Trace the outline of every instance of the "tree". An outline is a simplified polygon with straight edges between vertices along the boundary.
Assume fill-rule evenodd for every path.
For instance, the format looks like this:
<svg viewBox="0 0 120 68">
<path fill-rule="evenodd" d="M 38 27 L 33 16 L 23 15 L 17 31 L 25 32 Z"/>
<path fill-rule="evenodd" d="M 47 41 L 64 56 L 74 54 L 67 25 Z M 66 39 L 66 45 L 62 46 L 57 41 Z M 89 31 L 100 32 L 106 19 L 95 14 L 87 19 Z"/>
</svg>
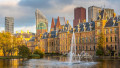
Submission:
<svg viewBox="0 0 120 68">
<path fill-rule="evenodd" d="M 1 48 L 4 55 L 5 56 L 9 56 L 11 52 L 11 57 L 13 52 L 14 53 L 16 50 L 18 43 L 16 42 L 18 42 L 16 37 L 11 34 L 12 33 L 7 32 L 4 32 L 0 33 L 0 48 Z"/>
<path fill-rule="evenodd" d="M 104 55 L 104 50 L 105 38 L 103 34 L 104 33 L 100 33 L 100 35 L 98 39 L 97 46 L 96 56 L 97 55 L 101 55 L 99 56 Z"/>
<path fill-rule="evenodd" d="M 4 32 L 0 33 L 0 48 L 2 49 L 4 56 L 9 56 L 11 47 L 13 46 L 11 46 L 12 42 L 11 39 L 12 37 L 10 33 L 8 32 Z"/>
<path fill-rule="evenodd" d="M 44 51 L 43 53 L 40 49 L 36 49 L 34 52 L 34 54 L 37 54 L 41 56 L 39 57 L 43 57 L 44 55 Z"/>
<path fill-rule="evenodd" d="M 17 47 L 19 44 L 17 38 L 14 36 L 12 36 L 12 46 L 10 51 L 11 55 L 11 56 L 18 50 Z"/>
<path fill-rule="evenodd" d="M 30 54 L 30 50 L 27 46 L 23 45 L 22 46 L 18 46 L 18 49 L 19 53 L 18 54 L 24 58 L 29 56 Z"/>
</svg>

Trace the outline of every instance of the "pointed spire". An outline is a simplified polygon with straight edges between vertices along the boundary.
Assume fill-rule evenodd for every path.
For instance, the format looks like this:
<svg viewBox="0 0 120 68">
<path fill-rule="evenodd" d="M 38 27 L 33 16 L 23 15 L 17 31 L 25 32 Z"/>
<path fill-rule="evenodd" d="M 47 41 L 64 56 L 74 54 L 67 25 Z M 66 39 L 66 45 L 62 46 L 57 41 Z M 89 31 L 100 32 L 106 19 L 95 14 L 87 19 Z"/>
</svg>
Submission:
<svg viewBox="0 0 120 68">
<path fill-rule="evenodd" d="M 58 15 L 58 17 L 56 27 L 57 28 L 59 28 L 60 24 L 60 20 Z"/>
<path fill-rule="evenodd" d="M 51 32 L 53 30 L 55 25 L 54 18 L 52 18 L 51 27 Z"/>
</svg>

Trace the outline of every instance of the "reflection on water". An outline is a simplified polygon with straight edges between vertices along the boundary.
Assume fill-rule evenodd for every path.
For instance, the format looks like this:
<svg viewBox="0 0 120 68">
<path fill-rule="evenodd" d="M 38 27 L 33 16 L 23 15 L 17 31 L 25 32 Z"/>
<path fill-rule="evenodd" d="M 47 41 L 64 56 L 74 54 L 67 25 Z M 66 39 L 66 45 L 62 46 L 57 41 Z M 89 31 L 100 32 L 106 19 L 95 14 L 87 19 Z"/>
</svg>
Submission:
<svg viewBox="0 0 120 68">
<path fill-rule="evenodd" d="M 68 60 L 67 59 L 66 57 L 46 57 L 43 59 L 31 59 L 24 61 L 17 59 L 8 59 L 4 60 L 0 59 L 0 68 L 119 68 L 120 66 L 120 60 L 113 59 L 113 60 L 108 59 L 100 60 L 93 60 L 96 62 L 85 62 L 83 61 L 79 63 L 71 64 L 73 65 L 68 65 L 68 62 L 63 62 Z"/>
</svg>

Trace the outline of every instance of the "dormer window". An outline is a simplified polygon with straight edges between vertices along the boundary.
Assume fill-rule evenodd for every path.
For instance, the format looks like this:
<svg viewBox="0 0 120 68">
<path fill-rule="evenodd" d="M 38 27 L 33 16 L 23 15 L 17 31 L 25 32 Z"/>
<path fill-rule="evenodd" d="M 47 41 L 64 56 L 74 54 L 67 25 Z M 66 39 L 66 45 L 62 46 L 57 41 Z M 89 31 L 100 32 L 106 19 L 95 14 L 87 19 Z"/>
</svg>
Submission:
<svg viewBox="0 0 120 68">
<path fill-rule="evenodd" d="M 84 23 L 83 26 L 85 32 L 86 30 L 85 24 Z"/>
<path fill-rule="evenodd" d="M 113 20 L 113 26 L 115 26 L 115 20 Z"/>
<path fill-rule="evenodd" d="M 90 23 L 89 24 L 90 32 L 92 29 L 92 27 Z"/>
</svg>

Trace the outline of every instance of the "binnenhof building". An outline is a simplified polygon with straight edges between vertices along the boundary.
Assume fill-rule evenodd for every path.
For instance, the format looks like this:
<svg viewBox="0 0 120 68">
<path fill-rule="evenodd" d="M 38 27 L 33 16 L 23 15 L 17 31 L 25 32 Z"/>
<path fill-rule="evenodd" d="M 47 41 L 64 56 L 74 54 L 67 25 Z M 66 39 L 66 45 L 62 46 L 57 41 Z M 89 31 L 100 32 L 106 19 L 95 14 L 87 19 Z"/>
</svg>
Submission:
<svg viewBox="0 0 120 68">
<path fill-rule="evenodd" d="M 100 35 L 100 33 L 103 33 L 105 37 L 105 41 L 104 48 L 106 51 L 109 46 L 114 52 L 114 55 L 118 55 L 120 47 L 119 44 L 120 46 L 120 23 L 119 19 L 115 14 L 114 12 L 113 17 L 108 17 L 106 11 L 104 9 L 99 12 L 99 16 L 96 21 L 86 22 L 80 22 L 80 21 L 78 22 L 79 24 L 73 28 L 72 27 L 69 22 L 70 21 L 65 20 L 65 18 L 64 17 L 52 18 L 51 26 L 50 31 L 50 32 L 45 31 L 45 32 L 37 36 L 38 37 L 37 44 L 36 43 L 37 48 L 41 48 L 44 49 L 45 53 L 55 53 L 66 54 L 70 52 L 71 41 L 72 37 L 72 33 L 74 32 L 75 34 L 76 46 L 76 50 L 77 54 L 80 53 L 82 52 L 80 51 L 85 51 L 92 55 L 96 55 L 96 51 L 98 39 Z M 44 24 L 43 28 L 47 28 L 48 25 L 46 25 Z M 43 21 L 42 23 L 44 23 Z"/>
</svg>

